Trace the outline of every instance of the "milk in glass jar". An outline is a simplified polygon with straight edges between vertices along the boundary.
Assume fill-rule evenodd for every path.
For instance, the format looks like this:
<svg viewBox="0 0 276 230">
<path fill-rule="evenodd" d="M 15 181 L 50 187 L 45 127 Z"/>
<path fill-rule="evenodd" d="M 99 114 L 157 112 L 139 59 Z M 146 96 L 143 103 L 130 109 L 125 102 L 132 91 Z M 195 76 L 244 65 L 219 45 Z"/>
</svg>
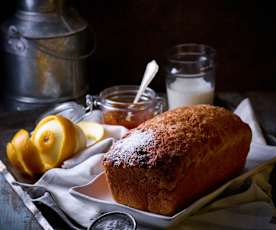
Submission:
<svg viewBox="0 0 276 230">
<path fill-rule="evenodd" d="M 173 109 L 182 106 L 196 104 L 213 104 L 215 84 L 215 51 L 213 48 L 200 44 L 182 44 L 174 47 L 170 50 L 167 57 L 166 74 L 166 83 L 168 102 L 169 109 Z"/>
</svg>

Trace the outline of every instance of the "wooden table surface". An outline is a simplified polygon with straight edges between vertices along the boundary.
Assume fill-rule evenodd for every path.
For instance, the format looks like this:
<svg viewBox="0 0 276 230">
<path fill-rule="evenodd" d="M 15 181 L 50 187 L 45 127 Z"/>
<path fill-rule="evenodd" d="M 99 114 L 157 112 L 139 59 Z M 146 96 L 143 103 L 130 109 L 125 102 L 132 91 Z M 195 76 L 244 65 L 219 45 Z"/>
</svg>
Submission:
<svg viewBox="0 0 276 230">
<path fill-rule="evenodd" d="M 276 92 L 257 92 L 235 93 L 228 92 L 230 93 L 218 93 L 215 104 L 231 109 L 234 109 L 243 98 L 248 97 L 250 98 L 257 116 L 263 130 L 268 143 L 272 145 L 276 145 L 275 136 L 276 138 Z M 0 229 L 41 229 L 30 211 L 25 208 L 23 202 L 8 184 L 4 180 L 0 175 Z M 0 113 L 0 158 L 9 168 L 9 165 L 5 156 L 5 149 L 6 143 L 10 140 L 12 136 L 18 129 L 23 128 L 30 130 L 34 128 L 34 123 L 42 110 L 35 110 L 37 111 L 14 112 L 4 112 Z M 54 229 L 69 229 L 53 212 L 42 206 L 38 207 L 46 218 L 48 222 L 52 225 Z M 272 189 L 274 203 L 276 200 L 276 190 L 275 169 L 271 181 L 273 185 L 273 191 Z M 28 178 L 16 178 L 20 180 L 28 180 Z M 13 170 L 10 168 L 8 169 L 14 174 Z"/>
</svg>

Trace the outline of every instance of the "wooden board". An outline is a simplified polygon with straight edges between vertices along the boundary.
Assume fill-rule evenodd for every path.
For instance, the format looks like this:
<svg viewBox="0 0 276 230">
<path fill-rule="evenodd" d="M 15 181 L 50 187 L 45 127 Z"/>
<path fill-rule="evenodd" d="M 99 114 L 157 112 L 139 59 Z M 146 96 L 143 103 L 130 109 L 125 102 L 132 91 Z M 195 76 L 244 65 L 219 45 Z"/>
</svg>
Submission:
<svg viewBox="0 0 276 230">
<path fill-rule="evenodd" d="M 1 186 L 0 193 L 0 204 L 4 205 L 0 207 L 0 229 L 8 228 L 10 230 L 15 229 L 36 229 L 51 230 L 53 229 L 46 219 L 44 218 L 42 214 L 33 203 L 31 199 L 27 193 L 23 191 L 21 187 L 13 185 L 14 177 L 10 174 L 5 166 L 1 160 L 0 162 L 0 182 Z M 26 220 L 30 220 L 27 225 L 22 226 L 22 223 Z M 6 220 L 10 220 L 7 224 Z"/>
</svg>

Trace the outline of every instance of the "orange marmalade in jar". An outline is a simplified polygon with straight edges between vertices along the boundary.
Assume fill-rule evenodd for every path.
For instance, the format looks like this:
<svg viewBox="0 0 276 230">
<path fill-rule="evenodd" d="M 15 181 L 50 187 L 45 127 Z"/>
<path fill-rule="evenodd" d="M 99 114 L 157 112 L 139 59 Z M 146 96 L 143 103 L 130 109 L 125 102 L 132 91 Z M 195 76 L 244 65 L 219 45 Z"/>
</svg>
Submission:
<svg viewBox="0 0 276 230">
<path fill-rule="evenodd" d="M 134 99 L 139 88 L 139 86 L 131 85 L 121 85 L 108 88 L 104 90 L 100 93 L 98 97 L 94 97 L 93 105 L 99 108 L 102 112 L 102 117 L 105 124 L 117 125 L 121 125 L 127 127 L 125 128 L 131 129 L 136 127 L 143 122 L 162 112 L 163 110 L 164 101 L 163 98 L 157 96 L 155 92 L 151 89 L 147 88 L 142 95 L 138 103 L 133 104 Z"/>
</svg>

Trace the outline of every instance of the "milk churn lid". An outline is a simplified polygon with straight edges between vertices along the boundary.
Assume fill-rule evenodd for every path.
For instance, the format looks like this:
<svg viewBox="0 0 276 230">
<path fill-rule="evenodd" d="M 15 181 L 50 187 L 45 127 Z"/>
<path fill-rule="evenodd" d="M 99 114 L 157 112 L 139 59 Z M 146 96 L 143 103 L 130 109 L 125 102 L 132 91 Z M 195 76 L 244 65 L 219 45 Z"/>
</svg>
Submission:
<svg viewBox="0 0 276 230">
<path fill-rule="evenodd" d="M 87 24 L 79 15 L 73 8 L 66 5 L 67 0 L 17 0 L 17 6 L 16 13 L 10 18 L 1 25 L 1 30 L 5 33 L 9 33 L 10 29 L 14 28 L 23 36 L 27 38 L 34 39 L 42 39 L 62 37 L 71 35 L 87 29 Z"/>
</svg>

